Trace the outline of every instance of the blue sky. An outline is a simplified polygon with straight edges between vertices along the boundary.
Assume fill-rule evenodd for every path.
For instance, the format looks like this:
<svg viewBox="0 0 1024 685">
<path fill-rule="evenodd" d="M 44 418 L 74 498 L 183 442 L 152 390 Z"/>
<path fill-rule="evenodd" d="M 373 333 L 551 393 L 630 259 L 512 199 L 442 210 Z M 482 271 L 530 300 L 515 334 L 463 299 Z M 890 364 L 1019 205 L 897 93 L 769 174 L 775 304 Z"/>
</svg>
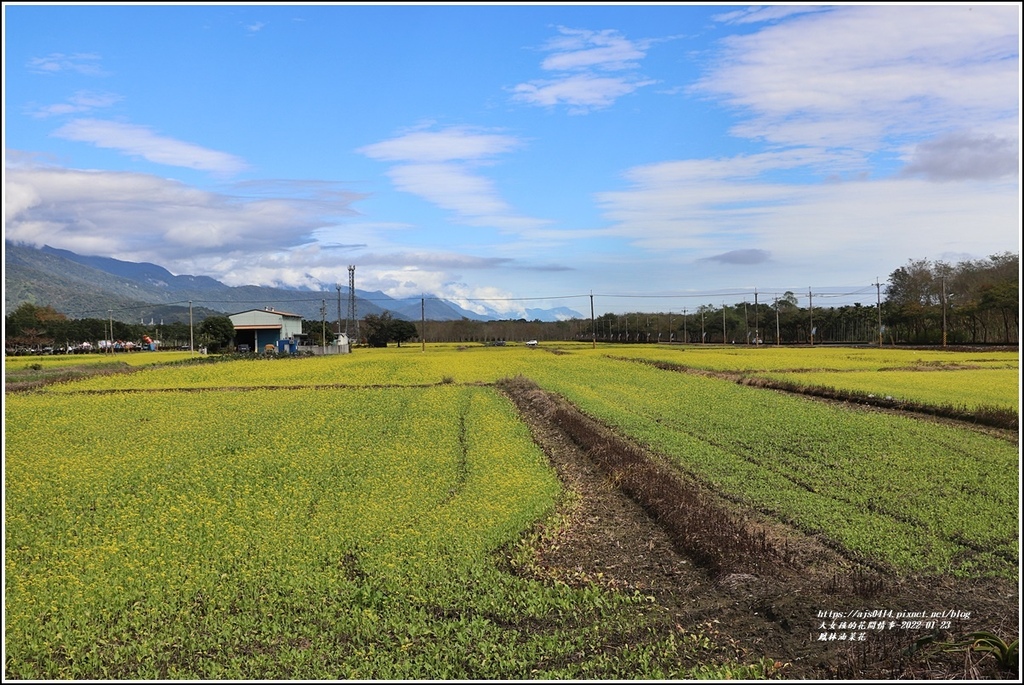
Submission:
<svg viewBox="0 0 1024 685">
<path fill-rule="evenodd" d="M 402 297 L 428 294 L 516 316 L 526 308 L 566 306 L 588 314 L 591 292 L 597 312 L 668 311 L 772 298 L 789 291 L 817 306 L 876 300 L 875 282 L 911 260 L 956 262 L 1020 250 L 1020 4 L 1016 3 L 872 5 L 507 4 L 6 5 L 4 9 L 5 238 L 162 266 L 177 274 L 209 275 L 230 285 L 259 284 L 334 290 L 356 265 L 356 287 Z"/>
</svg>

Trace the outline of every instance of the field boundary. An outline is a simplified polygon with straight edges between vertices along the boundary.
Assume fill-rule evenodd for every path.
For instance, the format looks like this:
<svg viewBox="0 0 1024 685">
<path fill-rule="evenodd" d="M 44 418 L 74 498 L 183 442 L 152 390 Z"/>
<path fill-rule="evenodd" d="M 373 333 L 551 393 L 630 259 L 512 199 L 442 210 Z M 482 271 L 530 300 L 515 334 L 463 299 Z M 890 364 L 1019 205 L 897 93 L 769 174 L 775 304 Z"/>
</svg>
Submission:
<svg viewBox="0 0 1024 685">
<path fill-rule="evenodd" d="M 609 356 L 610 359 L 649 365 L 662 370 L 727 380 L 745 386 L 775 390 L 829 400 L 864 405 L 904 413 L 935 417 L 1009 431 L 1019 431 L 1019 414 L 1008 409 L 997 407 L 982 407 L 972 410 L 952 405 L 935 405 L 872 395 L 871 393 L 817 385 L 808 385 L 766 378 L 742 372 L 711 371 L 665 361 Z"/>
</svg>

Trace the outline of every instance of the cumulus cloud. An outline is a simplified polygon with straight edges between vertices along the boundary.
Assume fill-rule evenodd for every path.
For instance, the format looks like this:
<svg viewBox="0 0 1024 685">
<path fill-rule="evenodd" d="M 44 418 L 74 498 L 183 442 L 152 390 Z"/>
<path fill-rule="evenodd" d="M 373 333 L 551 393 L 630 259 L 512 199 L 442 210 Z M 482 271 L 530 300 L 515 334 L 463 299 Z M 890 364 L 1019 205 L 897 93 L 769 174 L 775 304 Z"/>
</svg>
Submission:
<svg viewBox="0 0 1024 685">
<path fill-rule="evenodd" d="M 558 269 L 557 265 L 534 266 L 506 256 L 462 254 L 445 250 L 416 249 L 390 244 L 385 234 L 412 228 L 405 224 L 362 221 L 352 205 L 365 197 L 330 182 L 271 179 L 234 184 L 222 192 L 204 191 L 176 181 L 145 174 L 77 170 L 39 164 L 33 157 L 10 152 L 6 172 L 5 239 L 41 246 L 45 244 L 87 255 L 102 255 L 130 261 L 158 263 L 176 274 L 209 275 L 229 285 L 263 284 L 290 287 L 319 287 L 345 281 L 347 264 L 359 263 L 359 289 L 380 290 L 393 297 L 418 296 L 425 292 L 442 296 L 453 295 L 465 302 L 488 299 L 497 304 L 511 295 L 499 289 L 453 284 L 459 270 Z"/>
<path fill-rule="evenodd" d="M 6 168 L 5 238 L 36 245 L 47 244 L 83 254 L 101 254 L 131 261 L 152 261 L 177 272 L 246 278 L 245 269 L 217 271 L 211 265 L 224 266 L 226 260 L 247 264 L 260 261 L 263 254 L 289 254 L 292 249 L 308 244 L 314 232 L 342 217 L 356 215 L 350 205 L 362 196 L 340 192 L 328 193 L 322 184 L 316 184 L 303 194 L 294 186 L 283 186 L 277 196 L 267 192 L 256 198 L 247 193 L 232 194 L 200 190 L 175 181 L 145 174 L 78 170 L 21 163 Z"/>
<path fill-rule="evenodd" d="M 645 56 L 652 41 L 631 41 L 615 30 L 594 31 L 560 27 L 558 36 L 551 39 L 541 49 L 551 54 L 542 61 L 541 68 L 546 71 L 558 72 L 557 76 L 518 84 L 510 89 L 514 100 L 528 104 L 547 107 L 565 105 L 571 114 L 582 114 L 611 106 L 616 100 L 656 81 L 643 78 L 632 73 L 612 73 L 635 71 Z"/>
<path fill-rule="evenodd" d="M 131 156 L 138 156 L 155 163 L 189 168 L 229 175 L 241 172 L 247 168 L 246 163 L 236 156 L 156 134 L 149 127 L 94 119 L 77 119 L 69 122 L 53 132 L 53 136 L 73 141 L 89 143 L 101 148 L 114 149 Z"/>
<path fill-rule="evenodd" d="M 1019 171 L 1019 140 L 990 135 L 975 135 L 963 132 L 946 135 L 917 144 L 908 163 L 901 172 L 906 176 L 917 176 L 935 181 L 988 180 L 1017 175 Z"/>
</svg>

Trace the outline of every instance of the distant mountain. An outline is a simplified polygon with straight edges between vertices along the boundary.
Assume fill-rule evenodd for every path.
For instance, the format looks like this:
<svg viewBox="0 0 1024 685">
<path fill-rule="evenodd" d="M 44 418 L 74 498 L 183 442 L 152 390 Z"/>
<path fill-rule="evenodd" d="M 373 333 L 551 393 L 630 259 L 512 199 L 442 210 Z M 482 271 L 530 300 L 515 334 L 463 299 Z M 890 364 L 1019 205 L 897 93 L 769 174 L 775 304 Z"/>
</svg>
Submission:
<svg viewBox="0 0 1024 685">
<path fill-rule="evenodd" d="M 334 321 L 348 314 L 348 287 L 323 291 L 253 286 L 228 286 L 207 276 L 175 275 L 155 264 L 129 262 L 106 257 L 86 256 L 47 246 L 38 248 L 5 241 L 4 275 L 5 283 L 5 310 L 9 312 L 26 302 L 40 306 L 50 306 L 72 318 L 111 318 L 128 323 L 153 319 L 166 321 L 187 320 L 190 301 L 193 315 L 198 321 L 212 314 L 227 314 L 268 306 L 299 315 L 306 319 Z M 468 311 L 451 302 L 432 297 L 395 299 L 383 293 L 355 289 L 358 317 L 389 311 L 395 318 L 417 321 L 423 316 L 432 321 L 467 319 L 478 320 L 495 320 L 509 317 L 492 310 L 483 315 Z M 567 318 L 583 318 L 580 314 L 564 307 L 551 310 L 527 309 L 529 320 L 555 321 Z"/>
</svg>

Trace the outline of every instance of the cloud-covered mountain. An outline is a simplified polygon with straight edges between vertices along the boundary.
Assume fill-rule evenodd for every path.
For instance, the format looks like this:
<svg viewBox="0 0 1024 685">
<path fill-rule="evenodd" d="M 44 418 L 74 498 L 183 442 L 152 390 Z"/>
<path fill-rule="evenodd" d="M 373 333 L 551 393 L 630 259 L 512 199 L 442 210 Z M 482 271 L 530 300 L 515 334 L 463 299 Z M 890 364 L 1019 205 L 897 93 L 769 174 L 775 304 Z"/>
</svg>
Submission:
<svg viewBox="0 0 1024 685">
<path fill-rule="evenodd" d="M 47 246 L 39 248 L 5 241 L 4 273 L 5 283 L 5 307 L 8 312 L 25 303 L 51 307 L 72 318 L 113 318 L 120 321 L 133 322 L 188 307 L 190 303 L 194 311 L 226 314 L 268 306 L 300 315 L 305 319 L 334 321 L 347 318 L 349 303 L 347 286 L 322 291 L 254 286 L 228 286 L 210 277 L 173 274 L 157 264 L 129 262 L 106 257 L 86 256 Z M 359 317 L 388 311 L 396 318 L 416 321 L 422 317 L 436 321 L 461 319 L 484 320 L 509 318 L 495 311 L 482 314 L 467 310 L 454 303 L 434 297 L 395 299 L 379 291 L 363 291 L 356 288 L 356 312 Z M 527 318 L 551 321 L 583 316 L 561 306 L 553 310 L 529 309 Z"/>
</svg>

